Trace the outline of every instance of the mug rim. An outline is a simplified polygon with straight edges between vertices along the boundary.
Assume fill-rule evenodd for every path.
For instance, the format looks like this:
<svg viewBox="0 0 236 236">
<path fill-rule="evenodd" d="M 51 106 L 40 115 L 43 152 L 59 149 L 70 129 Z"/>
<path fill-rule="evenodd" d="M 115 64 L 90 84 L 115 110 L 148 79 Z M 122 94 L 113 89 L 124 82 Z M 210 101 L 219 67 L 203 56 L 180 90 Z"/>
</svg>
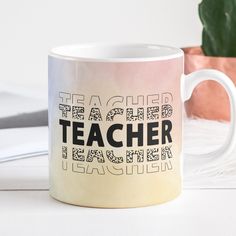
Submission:
<svg viewBox="0 0 236 236">
<path fill-rule="evenodd" d="M 85 44 L 74 44 L 61 46 L 52 48 L 49 52 L 49 57 L 53 57 L 66 60 L 80 61 L 97 62 L 135 62 L 156 61 L 160 61 L 174 59 L 185 56 L 182 49 L 175 47 L 156 44 L 146 43 L 87 43 Z M 98 55 L 100 53 L 94 53 L 94 57 L 91 53 L 86 56 L 82 51 L 90 50 L 96 50 L 105 52 L 109 50 L 114 52 L 115 50 L 119 49 L 118 54 L 121 51 L 125 51 L 124 49 L 133 51 L 136 56 L 110 56 Z M 143 50 L 143 55 L 142 53 L 138 55 L 138 50 Z M 72 50 L 78 50 L 77 54 Z M 144 55 L 145 50 L 147 54 Z"/>
</svg>

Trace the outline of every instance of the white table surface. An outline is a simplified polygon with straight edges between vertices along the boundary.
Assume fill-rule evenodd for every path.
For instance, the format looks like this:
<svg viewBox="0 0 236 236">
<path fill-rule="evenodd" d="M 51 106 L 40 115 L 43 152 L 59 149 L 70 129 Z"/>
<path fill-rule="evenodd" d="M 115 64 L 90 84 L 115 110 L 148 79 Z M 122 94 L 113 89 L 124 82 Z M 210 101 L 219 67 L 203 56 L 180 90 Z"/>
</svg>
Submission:
<svg viewBox="0 0 236 236">
<path fill-rule="evenodd" d="M 111 236 L 122 235 L 178 235 L 182 236 L 186 235 L 191 236 L 199 235 L 216 236 L 236 236 L 236 189 L 212 190 L 184 190 L 181 196 L 175 200 L 165 204 L 149 207 L 129 209 L 101 209 L 77 207 L 59 202 L 49 197 L 48 191 L 43 190 L 27 191 L 0 191 L 0 236 L 15 235 L 30 235 L 34 236 L 41 235 L 53 235 L 57 236 L 64 235 L 107 235 Z"/>
</svg>

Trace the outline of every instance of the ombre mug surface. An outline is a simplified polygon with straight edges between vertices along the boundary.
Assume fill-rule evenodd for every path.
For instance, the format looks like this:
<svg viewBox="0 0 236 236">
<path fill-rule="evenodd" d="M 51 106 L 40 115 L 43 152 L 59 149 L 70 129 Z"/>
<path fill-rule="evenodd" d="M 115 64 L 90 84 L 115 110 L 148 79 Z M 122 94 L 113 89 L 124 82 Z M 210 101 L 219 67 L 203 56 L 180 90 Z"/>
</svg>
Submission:
<svg viewBox="0 0 236 236">
<path fill-rule="evenodd" d="M 53 198 L 68 203 L 83 206 L 113 208 L 136 207 L 162 203 L 173 199 L 180 194 L 182 187 L 181 165 L 182 151 L 182 101 L 188 99 L 195 85 L 203 80 L 205 75 L 223 84 L 231 98 L 231 104 L 235 102 L 234 88 L 226 76 L 217 71 L 207 70 L 194 73 L 184 78 L 183 73 L 183 53 L 181 49 L 165 46 L 142 44 L 88 44 L 86 45 L 70 45 L 52 49 L 49 56 L 49 128 L 50 194 Z M 224 152 L 229 151 L 235 140 L 234 133 L 230 133 L 228 139 L 228 146 L 220 149 Z M 234 108 L 230 115 L 234 116 Z M 209 159 L 214 157 L 208 153 Z M 215 154 L 214 159 L 219 158 Z"/>
</svg>

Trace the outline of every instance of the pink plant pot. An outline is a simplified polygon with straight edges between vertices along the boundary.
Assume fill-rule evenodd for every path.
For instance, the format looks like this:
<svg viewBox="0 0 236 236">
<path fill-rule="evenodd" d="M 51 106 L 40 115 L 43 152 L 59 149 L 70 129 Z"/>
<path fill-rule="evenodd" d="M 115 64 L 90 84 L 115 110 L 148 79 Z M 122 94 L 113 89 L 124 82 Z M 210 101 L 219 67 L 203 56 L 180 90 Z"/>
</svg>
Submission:
<svg viewBox="0 0 236 236">
<path fill-rule="evenodd" d="M 230 121 L 230 108 L 228 96 L 223 87 L 216 82 L 212 81 L 204 81 L 196 87 L 190 99 L 185 103 L 185 107 L 186 111 L 188 117 L 209 119 L 211 120 Z M 230 77 L 232 81 L 236 84 L 236 58 L 216 57 L 205 56 L 202 51 L 200 47 L 190 47 L 188 48 L 183 48 L 185 55 L 185 74 L 188 74 L 197 70 L 202 69 L 216 69 L 223 72 Z"/>
</svg>

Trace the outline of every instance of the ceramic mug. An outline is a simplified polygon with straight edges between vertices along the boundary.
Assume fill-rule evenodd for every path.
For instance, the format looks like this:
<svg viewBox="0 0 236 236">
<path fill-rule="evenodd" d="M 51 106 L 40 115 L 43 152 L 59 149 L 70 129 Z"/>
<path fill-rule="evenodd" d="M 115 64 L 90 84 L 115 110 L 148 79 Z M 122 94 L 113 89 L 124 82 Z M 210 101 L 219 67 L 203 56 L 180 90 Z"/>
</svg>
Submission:
<svg viewBox="0 0 236 236">
<path fill-rule="evenodd" d="M 202 160 L 215 161 L 231 150 L 235 143 L 235 102 L 236 98 L 235 87 L 227 76 L 217 70 L 201 70 L 184 77 L 183 70 L 184 59 L 182 50 L 174 47 L 144 44 L 90 44 L 86 45 L 73 45 L 60 47 L 52 49 L 49 56 L 49 139 L 50 175 L 50 195 L 54 198 L 63 202 L 83 206 L 113 208 L 136 207 L 162 203 L 176 198 L 181 192 L 182 182 L 182 102 L 189 99 L 195 86 L 202 81 L 208 79 L 217 81 L 227 90 L 231 103 L 231 128 L 225 144 L 217 151 L 200 156 L 196 164 L 192 162 L 191 155 L 184 158 L 189 161 L 193 168 L 200 164 Z"/>
</svg>

